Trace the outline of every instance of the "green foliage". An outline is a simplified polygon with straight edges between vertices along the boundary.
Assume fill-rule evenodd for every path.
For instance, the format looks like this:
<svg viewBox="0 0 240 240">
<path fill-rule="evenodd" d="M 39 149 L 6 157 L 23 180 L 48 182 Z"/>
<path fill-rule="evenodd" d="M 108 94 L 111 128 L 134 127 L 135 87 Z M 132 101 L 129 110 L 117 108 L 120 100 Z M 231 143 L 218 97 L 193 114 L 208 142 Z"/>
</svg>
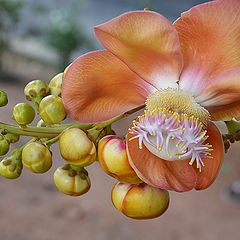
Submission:
<svg viewBox="0 0 240 240">
<path fill-rule="evenodd" d="M 21 8 L 23 3 L 19 0 L 11 0 L 13 1 L 7 0 L 0 0 L 0 71 L 1 69 L 1 56 L 5 48 L 6 49 L 8 46 L 8 35 L 11 30 L 19 20 L 19 11 Z"/>
<path fill-rule="evenodd" d="M 83 11 L 85 7 L 86 1 L 80 0 L 77 1 L 71 0 L 65 9 L 57 9 L 51 12 L 50 13 L 50 23 L 49 28 L 47 32 L 46 38 L 46 42 L 49 46 L 57 51 L 59 55 L 59 70 L 63 70 L 70 62 L 70 58 L 72 53 L 78 49 L 84 48 L 89 50 L 93 48 L 92 44 L 88 38 L 87 38 L 85 33 L 83 27 L 79 21 L 77 20 L 79 15 Z"/>
</svg>

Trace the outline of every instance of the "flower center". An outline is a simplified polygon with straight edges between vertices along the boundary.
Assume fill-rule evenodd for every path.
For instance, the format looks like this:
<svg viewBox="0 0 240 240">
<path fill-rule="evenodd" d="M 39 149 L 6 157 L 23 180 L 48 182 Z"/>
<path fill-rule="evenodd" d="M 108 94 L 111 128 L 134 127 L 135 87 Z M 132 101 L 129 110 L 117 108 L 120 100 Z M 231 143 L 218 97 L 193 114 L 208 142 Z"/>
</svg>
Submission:
<svg viewBox="0 0 240 240">
<path fill-rule="evenodd" d="M 205 128 L 210 117 L 208 111 L 195 102 L 193 97 L 182 91 L 171 89 L 167 89 L 165 90 L 160 90 L 150 95 L 146 102 L 147 108 L 142 116 L 138 117 L 138 119 L 133 122 L 133 126 L 129 132 L 135 135 L 130 140 L 138 138 L 139 142 L 139 148 L 141 149 L 143 144 L 154 154 L 162 159 L 171 161 L 178 160 L 190 159 L 189 164 L 191 165 L 196 161 L 196 167 L 201 171 L 202 166 L 204 166 L 203 158 L 205 159 L 211 157 L 212 146 L 205 142 L 208 137 Z"/>
</svg>

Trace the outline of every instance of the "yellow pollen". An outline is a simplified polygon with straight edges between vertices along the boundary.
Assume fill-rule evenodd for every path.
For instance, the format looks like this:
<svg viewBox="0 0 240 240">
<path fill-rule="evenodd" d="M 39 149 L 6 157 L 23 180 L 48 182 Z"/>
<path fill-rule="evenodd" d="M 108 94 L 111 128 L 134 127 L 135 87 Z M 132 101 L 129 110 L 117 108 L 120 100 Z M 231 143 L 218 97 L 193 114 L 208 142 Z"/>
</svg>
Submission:
<svg viewBox="0 0 240 240">
<path fill-rule="evenodd" d="M 166 109 L 166 112 L 177 118 L 179 117 L 179 115 L 175 113 L 184 114 L 184 119 L 193 121 L 196 123 L 200 122 L 199 124 L 204 123 L 202 124 L 206 126 L 208 122 L 210 119 L 210 115 L 208 111 L 195 101 L 194 97 L 188 93 L 184 92 L 185 91 L 170 88 L 166 89 L 161 89 L 149 95 L 146 101 L 146 109 L 150 112 L 154 113 L 157 109 L 161 108 L 162 109 Z M 188 116 L 192 116 L 189 120 Z"/>
</svg>

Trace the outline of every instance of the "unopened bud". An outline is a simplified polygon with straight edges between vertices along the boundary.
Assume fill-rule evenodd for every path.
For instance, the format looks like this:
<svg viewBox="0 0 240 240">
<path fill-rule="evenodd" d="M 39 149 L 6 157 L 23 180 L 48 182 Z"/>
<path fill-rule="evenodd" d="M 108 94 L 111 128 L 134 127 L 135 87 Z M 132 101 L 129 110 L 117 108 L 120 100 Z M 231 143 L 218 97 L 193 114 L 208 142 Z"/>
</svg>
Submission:
<svg viewBox="0 0 240 240">
<path fill-rule="evenodd" d="M 71 196 L 78 196 L 82 195 L 87 192 L 90 188 L 91 185 L 89 177 L 86 175 L 85 174 L 83 179 L 82 174 L 84 174 L 84 172 L 78 171 L 74 171 L 74 174 L 69 174 L 69 173 L 72 169 L 71 170 L 67 170 L 61 167 L 60 167 L 55 171 L 54 176 L 54 180 L 55 184 L 59 191 Z"/>
<path fill-rule="evenodd" d="M 31 101 L 32 100 L 37 100 L 38 104 L 40 102 L 42 98 L 46 96 L 48 94 L 49 90 L 48 84 L 41 80 L 33 80 L 26 85 L 24 89 L 24 93 L 27 99 Z"/>
<path fill-rule="evenodd" d="M 2 136 L 0 136 L 0 156 L 2 156 L 6 154 L 9 150 L 9 142 Z"/>
<path fill-rule="evenodd" d="M 149 219 L 158 217 L 164 213 L 167 209 L 169 204 L 169 195 L 168 191 L 152 187 L 144 183 L 138 184 L 134 184 L 118 183 L 113 187 L 112 194 L 112 201 L 115 207 L 125 215 L 128 217 L 136 219 Z"/>
<path fill-rule="evenodd" d="M 49 124 L 57 124 L 61 122 L 66 116 L 66 112 L 61 98 L 57 96 L 50 95 L 42 99 L 39 106 L 39 111 L 40 115 L 44 122 L 48 123 Z"/>
<path fill-rule="evenodd" d="M 10 162 L 11 163 L 6 165 L 6 160 L 2 160 L 0 163 L 0 174 L 4 177 L 10 179 L 14 179 L 18 178 L 21 174 L 22 169 L 18 166 L 17 167 L 14 163 Z"/>
<path fill-rule="evenodd" d="M 22 161 L 24 166 L 30 171 L 34 173 L 44 173 L 48 171 L 51 168 L 52 164 L 52 157 L 50 152 L 48 148 L 40 143 L 34 142 L 27 144 L 24 148 L 22 152 Z"/>
<path fill-rule="evenodd" d="M 60 145 L 60 151 L 62 156 L 68 163 L 76 165 L 83 167 L 92 164 L 96 159 L 96 148 L 93 142 L 91 142 L 85 132 L 80 129 L 76 128 L 72 128 L 67 130 L 61 135 L 59 143 Z"/>
<path fill-rule="evenodd" d="M 4 137 L 9 143 L 15 143 L 19 141 L 19 135 L 11 133 L 7 133 Z"/>
<path fill-rule="evenodd" d="M 7 95 L 4 91 L 0 91 L 0 107 L 2 107 L 6 105 L 7 105 L 8 101 L 8 99 Z"/>
<path fill-rule="evenodd" d="M 49 84 L 50 91 L 51 95 L 60 96 L 61 96 L 62 81 L 63 77 L 63 73 L 61 73 L 57 74 L 55 77 L 54 76 L 51 80 Z"/>
<path fill-rule="evenodd" d="M 18 104 L 14 106 L 13 111 L 13 119 L 20 125 L 25 125 L 29 124 L 34 120 L 35 116 L 35 111 L 31 105 L 26 103 L 18 103 Z"/>
<path fill-rule="evenodd" d="M 131 183 L 138 183 L 142 182 L 138 177 L 135 172 L 130 165 L 128 160 L 125 142 L 120 138 L 114 135 L 109 135 L 104 137 L 99 141 L 98 148 L 98 156 L 99 162 L 103 170 L 109 175 L 117 179 L 122 182 Z"/>
</svg>

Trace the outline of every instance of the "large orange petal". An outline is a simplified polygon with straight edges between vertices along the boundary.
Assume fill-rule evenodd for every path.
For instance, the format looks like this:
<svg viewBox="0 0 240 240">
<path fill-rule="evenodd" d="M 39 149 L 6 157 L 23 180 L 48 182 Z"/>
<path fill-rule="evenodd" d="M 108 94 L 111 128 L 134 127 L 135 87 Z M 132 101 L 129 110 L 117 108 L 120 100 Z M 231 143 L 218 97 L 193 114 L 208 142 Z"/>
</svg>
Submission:
<svg viewBox="0 0 240 240">
<path fill-rule="evenodd" d="M 158 157 L 153 154 L 143 145 L 142 149 L 139 148 L 138 141 L 137 139 L 130 140 L 132 141 L 127 140 L 127 148 L 129 160 L 130 164 L 135 171 L 139 178 L 151 186 L 167 190 L 172 190 L 180 192 L 188 191 L 194 188 L 196 184 L 196 173 L 193 167 L 189 165 L 189 160 L 184 160 L 170 161 L 164 160 Z M 134 135 L 128 133 L 128 140 Z"/>
<path fill-rule="evenodd" d="M 180 87 L 185 90 L 192 92 L 196 97 L 206 90 L 205 89 L 214 79 L 217 75 L 223 72 L 240 66 L 240 0 L 218 0 L 202 4 L 194 7 L 188 11 L 182 14 L 180 18 L 174 23 L 174 25 L 178 32 L 183 53 L 184 61 L 184 67 L 180 79 Z"/>
<path fill-rule="evenodd" d="M 66 110 L 71 117 L 83 123 L 92 123 L 107 120 L 126 111 L 144 104 L 145 100 L 149 93 L 155 90 L 153 87 L 140 78 L 134 73 L 121 61 L 108 51 L 104 50 L 104 51 L 91 52 L 80 57 L 71 64 L 64 77 L 62 88 L 62 97 Z"/>
<path fill-rule="evenodd" d="M 158 13 L 150 11 L 138 11 L 134 12 L 128 12 L 104 24 L 95 27 L 95 33 L 100 42 L 109 50 L 123 61 L 135 72 L 155 87 L 159 88 L 176 87 L 176 82 L 178 81 L 182 66 L 182 56 L 177 32 L 169 21 Z"/>
<path fill-rule="evenodd" d="M 207 140 L 208 143 L 212 145 L 213 152 L 212 150 L 211 154 L 212 158 L 204 159 L 203 160 L 203 161 L 205 165 L 200 173 L 198 169 L 196 169 L 197 175 L 196 191 L 197 190 L 202 190 L 208 188 L 214 181 L 217 176 L 222 164 L 224 154 L 224 150 L 222 138 L 221 134 L 217 127 L 216 127 L 214 123 L 210 122 L 209 121 L 208 129 L 207 129 L 209 137 Z"/>
<path fill-rule="evenodd" d="M 218 75 L 216 78 L 214 78 L 201 95 L 195 99 L 203 106 L 208 109 L 211 114 L 212 120 L 229 120 L 235 117 L 240 117 L 240 68 L 230 70 Z"/>
</svg>

